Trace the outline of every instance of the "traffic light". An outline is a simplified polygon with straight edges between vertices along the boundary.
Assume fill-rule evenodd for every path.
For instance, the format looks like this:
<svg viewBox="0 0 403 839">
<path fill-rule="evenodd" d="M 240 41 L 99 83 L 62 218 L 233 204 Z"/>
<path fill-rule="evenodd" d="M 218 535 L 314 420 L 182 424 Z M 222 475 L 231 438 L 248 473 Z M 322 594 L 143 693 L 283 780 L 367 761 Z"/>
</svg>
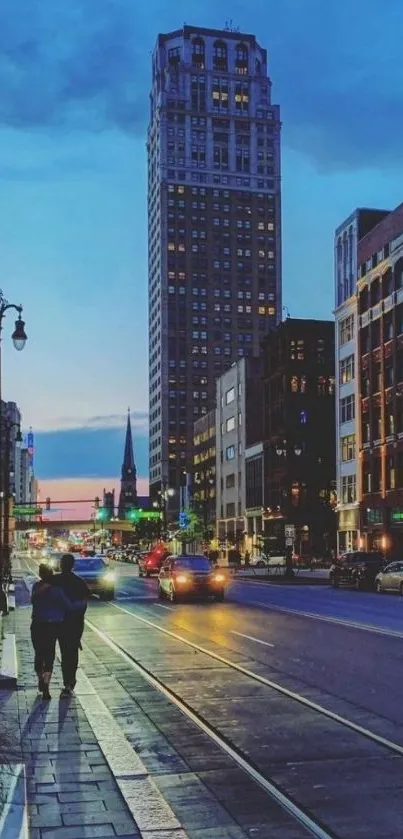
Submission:
<svg viewBox="0 0 403 839">
<path fill-rule="evenodd" d="M 46 500 L 46 511 L 50 511 L 51 507 L 51 501 L 50 497 L 47 497 Z"/>
<path fill-rule="evenodd" d="M 96 496 L 94 500 L 94 506 L 96 510 L 98 510 L 100 505 L 100 500 L 98 496 Z"/>
</svg>

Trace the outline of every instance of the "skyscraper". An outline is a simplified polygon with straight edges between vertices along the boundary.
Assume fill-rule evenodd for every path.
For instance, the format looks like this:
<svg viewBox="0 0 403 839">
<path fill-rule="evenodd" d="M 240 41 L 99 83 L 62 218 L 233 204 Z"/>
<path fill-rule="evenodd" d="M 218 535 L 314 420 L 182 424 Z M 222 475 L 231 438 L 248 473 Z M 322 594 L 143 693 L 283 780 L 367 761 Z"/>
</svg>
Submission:
<svg viewBox="0 0 403 839">
<path fill-rule="evenodd" d="M 130 414 L 130 410 L 128 413 L 125 442 L 124 454 L 121 473 L 121 487 L 119 499 L 119 505 L 118 510 L 119 518 L 124 519 L 126 512 L 137 505 L 137 475 L 134 457 Z"/>
<path fill-rule="evenodd" d="M 151 114 L 148 135 L 149 311 L 150 486 L 152 496 L 164 488 L 175 488 L 177 500 L 184 473 L 191 470 L 193 423 L 215 405 L 215 379 L 236 360 L 258 353 L 261 338 L 281 319 L 280 109 L 271 103 L 271 82 L 268 75 L 266 50 L 258 45 L 255 36 L 227 30 L 204 29 L 186 26 L 179 30 L 158 37 L 152 60 Z"/>
</svg>

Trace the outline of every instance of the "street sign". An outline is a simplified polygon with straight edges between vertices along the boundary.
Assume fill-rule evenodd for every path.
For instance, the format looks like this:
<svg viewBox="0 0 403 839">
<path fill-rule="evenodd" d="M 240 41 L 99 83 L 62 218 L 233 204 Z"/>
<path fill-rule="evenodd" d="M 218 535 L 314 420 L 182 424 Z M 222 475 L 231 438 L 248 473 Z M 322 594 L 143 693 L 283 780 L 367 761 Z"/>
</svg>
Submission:
<svg viewBox="0 0 403 839">
<path fill-rule="evenodd" d="M 188 514 L 184 511 L 183 511 L 179 513 L 179 527 L 183 529 L 187 528 L 189 524 L 189 518 Z"/>
<path fill-rule="evenodd" d="M 13 506 L 13 512 L 15 516 L 39 516 L 43 513 L 41 507 L 21 506 Z"/>
</svg>

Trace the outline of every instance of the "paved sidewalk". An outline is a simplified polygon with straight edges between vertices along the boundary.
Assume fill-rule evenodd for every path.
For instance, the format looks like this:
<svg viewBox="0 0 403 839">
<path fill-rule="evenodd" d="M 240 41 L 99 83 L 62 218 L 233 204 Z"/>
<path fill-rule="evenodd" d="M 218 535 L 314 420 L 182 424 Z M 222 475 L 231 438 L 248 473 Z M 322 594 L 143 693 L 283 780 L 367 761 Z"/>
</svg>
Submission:
<svg viewBox="0 0 403 839">
<path fill-rule="evenodd" d="M 57 661 L 51 684 L 52 701 L 45 703 L 37 693 L 29 628 L 31 611 L 26 591 L 22 585 L 17 588 L 17 600 L 21 603 L 10 620 L 16 633 L 19 661 L 18 692 L 1 692 L 2 720 L 6 715 L 21 741 L 20 756 L 26 767 L 30 839 L 85 839 L 99 837 L 106 839 L 187 839 L 172 811 L 158 792 L 148 785 L 149 802 L 139 800 L 148 772 L 83 671 L 79 671 L 76 695 L 73 699 L 60 701 L 61 672 Z M 145 829 L 140 831 L 139 822 L 145 819 Z M 16 732 L 16 720 L 20 729 Z"/>
</svg>

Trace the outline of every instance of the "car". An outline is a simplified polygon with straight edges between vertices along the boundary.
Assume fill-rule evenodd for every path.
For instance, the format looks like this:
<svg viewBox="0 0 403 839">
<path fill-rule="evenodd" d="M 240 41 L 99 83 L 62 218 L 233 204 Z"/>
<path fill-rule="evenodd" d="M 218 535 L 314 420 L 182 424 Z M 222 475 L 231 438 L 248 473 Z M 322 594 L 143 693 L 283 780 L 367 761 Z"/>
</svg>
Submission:
<svg viewBox="0 0 403 839">
<path fill-rule="evenodd" d="M 375 581 L 375 585 L 377 593 L 382 593 L 386 591 L 394 591 L 399 592 L 402 597 L 403 595 L 403 561 L 396 561 L 386 565 L 376 576 Z"/>
<path fill-rule="evenodd" d="M 138 564 L 140 577 L 144 576 L 148 577 L 152 575 L 158 575 L 165 559 L 169 556 L 169 552 L 165 546 L 159 546 L 154 548 L 146 554 L 140 556 Z"/>
<path fill-rule="evenodd" d="M 179 555 L 177 556 L 168 556 L 163 563 L 159 574 L 158 587 L 158 594 L 160 599 L 166 598 L 173 602 L 190 595 L 201 596 L 205 598 L 212 597 L 217 601 L 224 601 L 226 576 L 219 568 L 214 568 L 209 560 L 204 555 Z"/>
<path fill-rule="evenodd" d="M 101 600 L 113 600 L 115 595 L 116 574 L 110 568 L 102 555 L 97 555 L 89 557 L 84 557 L 79 555 L 75 557 L 74 570 L 75 574 L 85 581 L 91 594 L 97 594 Z"/>
<path fill-rule="evenodd" d="M 381 569 L 384 563 L 383 557 L 380 552 L 352 551 L 343 555 L 331 566 L 329 574 L 330 581 L 333 587 L 337 588 L 341 585 L 346 585 L 354 587 L 358 590 L 365 589 L 374 589 L 376 576 Z"/>
</svg>

